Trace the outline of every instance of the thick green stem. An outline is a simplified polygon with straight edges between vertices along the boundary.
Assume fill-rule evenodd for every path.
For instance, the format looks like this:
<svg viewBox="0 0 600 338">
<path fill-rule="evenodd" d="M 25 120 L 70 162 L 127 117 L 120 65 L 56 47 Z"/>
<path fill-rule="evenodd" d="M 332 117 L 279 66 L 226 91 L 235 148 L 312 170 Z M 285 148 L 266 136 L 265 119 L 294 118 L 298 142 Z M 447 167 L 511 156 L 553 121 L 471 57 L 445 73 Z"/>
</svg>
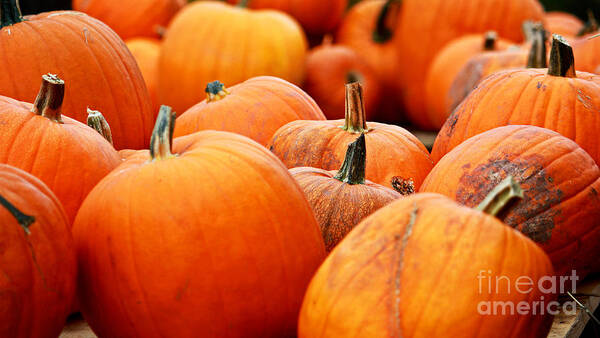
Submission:
<svg viewBox="0 0 600 338">
<path fill-rule="evenodd" d="M 349 144 L 345 157 L 344 163 L 334 178 L 351 185 L 361 184 L 365 184 L 366 151 L 365 134 L 363 133 L 353 142 Z"/>
<path fill-rule="evenodd" d="M 222 82 L 218 81 L 215 81 L 208 83 L 205 89 L 205 91 L 207 95 L 207 101 L 210 102 L 218 101 L 224 98 L 228 95 L 230 94 L 230 93 Z"/>
<path fill-rule="evenodd" d="M 497 39 L 498 37 L 496 32 L 494 31 L 489 31 L 485 33 L 484 40 L 483 50 L 486 51 L 492 51 L 496 49 L 496 45 Z"/>
<path fill-rule="evenodd" d="M 150 152 L 151 160 L 165 160 L 174 157 L 171 151 L 171 148 L 176 116 L 175 112 L 173 112 L 171 107 L 163 105 L 160 109 L 153 132 L 151 137 Z"/>
<path fill-rule="evenodd" d="M 2 196 L 0 194 L 0 204 L 9 211 L 23 229 L 28 236 L 30 233 L 29 227 L 35 222 L 35 217 L 24 214 Z"/>
<path fill-rule="evenodd" d="M 23 21 L 23 20 L 18 0 L 0 0 L 0 28 L 6 27 Z"/>
<path fill-rule="evenodd" d="M 389 16 L 392 11 L 392 6 L 396 3 L 401 3 L 401 0 L 387 0 L 383 6 L 376 20 L 375 29 L 373 33 L 373 41 L 377 43 L 383 44 L 390 40 L 393 36 L 393 32 L 387 25 Z"/>
<path fill-rule="evenodd" d="M 65 83 L 57 75 L 51 74 L 42 75 L 42 81 L 40 89 L 33 106 L 32 112 L 36 114 L 47 118 L 58 123 L 62 123 L 62 119 L 61 112 L 65 89 Z"/>
<path fill-rule="evenodd" d="M 574 56 L 572 48 L 562 36 L 553 33 L 553 36 L 548 71 L 548 75 L 564 77 L 575 78 L 576 74 L 574 64 Z"/>
<path fill-rule="evenodd" d="M 88 115 L 87 120 L 87 125 L 98 132 L 101 135 L 113 146 L 112 133 L 110 127 L 108 123 L 101 112 L 87 108 Z"/>
<path fill-rule="evenodd" d="M 533 33 L 531 44 L 531 48 L 528 57 L 527 68 L 547 68 L 547 50 L 546 46 L 547 40 L 547 33 L 542 24 L 538 23 L 532 27 Z"/>
<path fill-rule="evenodd" d="M 358 82 L 355 82 L 346 84 L 345 113 L 345 125 L 340 127 L 347 132 L 358 133 L 368 132 L 363 96 L 362 85 Z"/>
<path fill-rule="evenodd" d="M 520 186 L 511 175 L 509 176 L 495 187 L 479 205 L 476 209 L 484 212 L 493 216 L 497 216 L 499 212 L 503 210 L 514 198 L 523 199 L 523 192 Z"/>
</svg>

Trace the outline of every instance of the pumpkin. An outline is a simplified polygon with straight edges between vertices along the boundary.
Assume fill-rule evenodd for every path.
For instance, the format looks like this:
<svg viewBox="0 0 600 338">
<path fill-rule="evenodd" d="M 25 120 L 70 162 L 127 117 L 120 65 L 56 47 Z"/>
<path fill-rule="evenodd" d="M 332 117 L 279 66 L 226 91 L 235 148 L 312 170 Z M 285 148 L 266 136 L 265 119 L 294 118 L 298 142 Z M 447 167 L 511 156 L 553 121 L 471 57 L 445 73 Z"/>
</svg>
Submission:
<svg viewBox="0 0 600 338">
<path fill-rule="evenodd" d="M 307 33 L 311 35 L 320 35 L 331 32 L 336 28 L 341 21 L 345 11 L 348 6 L 348 0 L 330 0 L 326 1 L 318 0 L 228 0 L 229 3 L 244 5 L 247 2 L 250 8 L 259 9 L 273 9 L 282 11 L 297 19 Z"/>
<path fill-rule="evenodd" d="M 352 49 L 366 62 L 375 73 L 381 86 L 381 97 L 385 97 L 374 117 L 378 121 L 399 122 L 403 118 L 399 112 L 401 105 L 399 98 L 401 88 L 398 75 L 401 66 L 398 62 L 398 51 L 394 42 L 398 35 L 395 28 L 401 6 L 394 0 L 374 0 L 370 1 L 362 1 L 353 6 L 346 15 L 336 34 L 336 42 Z"/>
<path fill-rule="evenodd" d="M 542 21 L 544 13 L 541 4 L 536 0 L 476 0 L 462 1 L 458 3 L 441 0 L 424 1 L 420 0 L 402 0 L 402 14 L 398 21 L 398 31 L 400 35 L 396 41 L 397 48 L 401 51 L 399 55 L 400 70 L 399 77 L 402 85 L 404 102 L 407 108 L 406 113 L 411 122 L 424 129 L 436 129 L 427 119 L 426 108 L 425 82 L 428 69 L 439 51 L 449 42 L 458 37 L 471 33 L 481 33 L 491 30 L 497 31 L 499 37 L 518 42 L 523 40 L 521 29 L 522 23 L 527 20 Z"/>
<path fill-rule="evenodd" d="M 203 130 L 217 130 L 233 132 L 249 137 L 261 144 L 266 145 L 277 130 L 282 126 L 294 120 L 325 120 L 325 117 L 313 99 L 298 87 L 284 80 L 278 78 L 264 76 L 250 79 L 228 89 L 219 81 L 209 83 L 205 90 L 207 99 L 190 108 L 178 118 L 174 133 L 175 137 L 183 136 Z"/>
<path fill-rule="evenodd" d="M 71 0 L 20 0 L 19 5 L 21 10 L 24 15 L 37 14 L 43 12 L 58 10 L 67 10 L 71 9 Z"/>
<path fill-rule="evenodd" d="M 160 55 L 160 41 L 156 39 L 144 38 L 136 38 L 126 41 L 126 45 L 134 57 L 139 67 L 150 96 L 153 111 L 157 111 L 160 107 L 157 90 L 158 82 L 158 76 L 157 72 L 159 55 Z"/>
<path fill-rule="evenodd" d="M 159 115 L 149 151 L 140 151 L 131 156 L 96 186 L 86 199 L 76 219 L 73 232 L 79 259 L 81 310 L 94 332 L 101 337 L 132 336 L 145 337 L 166 336 L 189 337 L 257 337 L 290 336 L 296 332 L 298 314 L 306 287 L 325 255 L 324 245 L 313 213 L 301 190 L 281 162 L 265 148 L 245 137 L 228 132 L 206 131 L 174 139 L 172 150 L 170 141 L 175 115 L 168 107 L 163 107 Z"/>
<path fill-rule="evenodd" d="M 327 171 L 322 169 L 307 167 L 293 168 L 289 170 L 304 192 L 314 212 L 320 227 L 327 252 L 331 251 L 362 219 L 403 195 L 392 189 L 376 184 L 365 179 L 366 149 L 365 134 L 361 134 L 357 139 L 349 145 L 344 162 L 339 171 Z"/>
<path fill-rule="evenodd" d="M 520 278 L 529 278 L 536 284 L 547 276 L 553 276 L 553 270 L 547 255 L 532 241 L 493 217 L 482 212 L 464 207 L 439 194 L 416 194 L 393 202 L 362 221 L 329 255 L 312 280 L 305 296 L 299 320 L 299 337 L 469 337 L 505 337 L 508 333 L 515 337 L 547 337 L 553 317 L 546 312 L 505 315 L 487 315 L 491 304 L 525 304 L 530 310 L 538 301 L 552 302 L 557 296 L 543 293 L 537 286 L 525 294 L 507 289 L 506 280 L 513 283 Z"/>
<path fill-rule="evenodd" d="M 574 15 L 564 12 L 555 11 L 553 12 L 547 12 L 545 15 L 545 27 L 549 32 L 563 36 L 573 37 L 578 35 L 584 25 L 582 21 Z"/>
<path fill-rule="evenodd" d="M 202 100 L 203 91 L 207 83 L 217 80 L 221 81 L 227 86 L 232 86 L 256 76 L 267 75 L 279 77 L 298 85 L 303 81 L 306 57 L 307 41 L 302 29 L 295 20 L 283 13 L 271 10 L 251 10 L 214 1 L 202 1 L 187 5 L 173 20 L 164 38 L 159 59 L 159 77 L 158 92 L 160 102 L 173 106 L 175 111 L 181 113 Z"/>
<path fill-rule="evenodd" d="M 599 70 L 600 66 L 600 58 L 597 56 L 600 55 L 600 38 L 596 35 L 599 33 L 593 33 L 584 36 L 573 42 L 573 49 L 578 70 L 593 73 L 600 74 Z"/>
<path fill-rule="evenodd" d="M 372 122 L 366 122 L 362 90 L 362 86 L 357 82 L 346 85 L 346 120 L 315 121 L 294 121 L 280 128 L 274 135 L 267 147 L 280 158 L 288 168 L 301 167 L 311 167 L 329 170 L 338 170 L 344 160 L 347 146 L 358 134 L 365 133 L 367 147 L 366 178 L 372 182 L 394 188 L 393 182 L 405 182 L 417 190 L 433 165 L 426 148 L 417 138 L 404 129 L 398 126 Z"/>
<path fill-rule="evenodd" d="M 0 217 L 1 221 L 0 239 L 2 276 L 0 280 L 0 336 L 17 338 L 36 337 L 58 337 L 64 325 L 75 295 L 76 275 L 76 258 L 67 218 L 60 203 L 54 195 L 40 180 L 21 170 L 0 163 Z"/>
<path fill-rule="evenodd" d="M 470 137 L 494 128 L 511 124 L 525 124 L 543 127 L 556 131 L 573 140 L 589 153 L 597 163 L 600 159 L 600 144 L 596 138 L 597 131 L 600 130 L 600 118 L 596 107 L 600 107 L 600 77 L 589 73 L 575 72 L 572 49 L 564 39 L 554 34 L 548 69 L 519 69 L 502 71 L 492 75 L 482 82 L 449 117 L 436 139 L 431 156 L 436 162 L 452 149 Z"/>
<path fill-rule="evenodd" d="M 600 217 L 600 170 L 592 158 L 573 141 L 555 132 L 540 127 L 512 125 L 493 129 L 470 138 L 447 154 L 438 162 L 421 187 L 421 191 L 441 193 L 467 206 L 476 206 L 501 180 L 512 175 L 524 190 L 524 199 L 510 207 L 502 216 L 502 220 L 508 225 L 519 230 L 536 242 L 547 252 L 558 275 L 569 275 L 574 269 L 582 280 L 589 272 L 600 272 L 600 265 L 597 258 L 600 251 L 600 225 L 597 221 Z"/>
<path fill-rule="evenodd" d="M 450 96 L 450 88 L 454 79 L 460 70 L 472 56 L 476 55 L 482 52 L 486 52 L 505 49 L 509 47 L 510 42 L 502 39 L 498 39 L 496 32 L 492 31 L 483 34 L 476 34 L 466 35 L 451 41 L 437 54 L 430 67 L 425 82 L 425 91 L 428 108 L 427 113 L 428 122 L 435 129 L 440 129 L 451 111 L 451 107 L 455 99 Z"/>
<path fill-rule="evenodd" d="M 78 11 L 84 12 L 102 21 L 111 27 L 123 40 L 139 37 L 159 38 L 163 29 L 168 25 L 171 19 L 183 6 L 187 2 L 184 0 L 73 0 L 73 8 Z"/>
<path fill-rule="evenodd" d="M 46 13 L 22 19 L 15 0 L 2 0 L 3 11 L 0 16 L 0 37 L 1 51 L 0 94 L 19 100 L 28 101 L 34 98 L 39 88 L 39 77 L 46 73 L 56 74 L 68 83 L 63 108 L 71 117 L 85 124 L 88 107 L 102 111 L 112 127 L 115 145 L 118 149 L 144 147 L 152 130 L 152 120 L 155 113 L 151 111 L 150 100 L 141 75 L 135 61 L 118 36 L 104 24 L 84 14 L 69 11 Z"/>
<path fill-rule="evenodd" d="M 309 53 L 307 60 L 307 74 L 303 87 L 307 92 L 319 105 L 328 119 L 340 119 L 344 117 L 345 94 L 344 89 L 346 83 L 360 82 L 364 88 L 367 119 L 371 120 L 378 107 L 380 98 L 380 85 L 377 75 L 367 62 L 360 57 L 354 50 L 342 45 L 334 45 L 326 42 Z"/>
<path fill-rule="evenodd" d="M 63 205 L 69 221 L 73 221 L 80 206 L 88 192 L 106 175 L 121 162 L 114 148 L 96 132 L 81 123 L 61 114 L 65 83 L 54 75 L 43 75 L 41 88 L 33 106 L 7 97 L 0 97 L 0 162 L 20 168 L 41 179 L 56 195 Z"/>
</svg>

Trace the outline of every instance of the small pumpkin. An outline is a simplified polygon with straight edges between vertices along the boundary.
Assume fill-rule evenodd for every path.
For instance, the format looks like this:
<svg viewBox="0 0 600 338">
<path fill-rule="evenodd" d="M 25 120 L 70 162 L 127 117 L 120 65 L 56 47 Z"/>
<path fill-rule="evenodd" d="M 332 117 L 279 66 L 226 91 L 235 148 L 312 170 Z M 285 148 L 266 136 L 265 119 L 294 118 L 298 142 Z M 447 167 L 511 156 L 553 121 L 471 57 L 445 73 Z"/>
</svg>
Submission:
<svg viewBox="0 0 600 338">
<path fill-rule="evenodd" d="M 67 217 L 59 201 L 43 182 L 33 176 L 19 169 L 4 164 L 0 164 L 0 244 L 1 249 L 0 264 L 3 270 L 0 279 L 0 336 L 17 338 L 38 337 L 58 337 L 63 328 L 75 295 L 77 269 L 75 251 Z"/>
<path fill-rule="evenodd" d="M 222 83 L 218 81 L 212 82 L 207 85 L 205 90 L 207 98 L 203 101 L 187 110 L 178 118 L 174 133 L 175 137 L 187 135 L 203 130 L 217 130 L 233 132 L 249 137 L 263 145 L 267 144 L 275 132 L 282 126 L 294 120 L 325 120 L 325 117 L 319 107 L 310 96 L 296 86 L 284 80 L 273 77 L 263 76 L 250 79 L 229 89 Z"/>
<path fill-rule="evenodd" d="M 71 4 L 71 0 L 20 0 L 19 5 L 21 10 L 24 15 L 29 15 L 58 10 L 69 10 L 72 8 Z"/>
<path fill-rule="evenodd" d="M 365 179 L 366 151 L 365 134 L 361 134 L 357 139 L 349 145 L 344 162 L 339 171 L 327 171 L 322 169 L 306 167 L 293 168 L 289 170 L 299 184 L 311 205 L 320 227 L 327 252 L 331 251 L 361 220 L 382 207 L 403 195 L 394 190 L 369 181 Z"/>
<path fill-rule="evenodd" d="M 582 29 L 584 25 L 580 19 L 574 15 L 566 12 L 554 11 L 552 12 L 547 12 L 545 15 L 545 28 L 550 32 L 554 34 L 558 34 L 562 36 L 571 37 L 577 36 Z"/>
<path fill-rule="evenodd" d="M 294 121 L 280 128 L 274 135 L 267 147 L 279 157 L 288 168 L 301 167 L 311 167 L 329 170 L 337 170 L 343 163 L 345 156 L 347 144 L 354 140 L 358 134 L 365 133 L 367 149 L 366 178 L 372 182 L 393 188 L 393 182 L 402 182 L 407 181 L 417 189 L 433 165 L 426 148 L 417 138 L 404 129 L 398 126 L 372 122 L 366 122 L 364 105 L 362 95 L 362 86 L 358 83 L 346 84 L 346 120 L 314 121 Z"/>
<path fill-rule="evenodd" d="M 181 113 L 201 101 L 206 84 L 217 79 L 221 81 L 227 86 L 232 86 L 256 76 L 267 75 L 279 77 L 298 85 L 304 80 L 307 43 L 305 35 L 298 23 L 285 13 L 271 10 L 251 10 L 215 1 L 199 1 L 188 5 L 172 20 L 162 43 L 158 69 L 159 77 L 158 92 L 160 102 L 172 106 L 176 112 Z"/>
<path fill-rule="evenodd" d="M 77 217 L 73 230 L 79 261 L 81 311 L 92 329 L 100 337 L 145 337 L 166 336 L 189 337 L 249 337 L 292 336 L 296 331 L 298 314 L 306 287 L 325 255 L 324 245 L 314 215 L 302 192 L 285 167 L 265 148 L 245 137 L 228 132 L 206 131 L 175 139 L 171 148 L 172 133 L 175 114 L 167 107 L 163 107 L 159 115 L 149 151 L 140 151 L 131 156 L 96 186 L 86 199 Z"/>
<path fill-rule="evenodd" d="M 126 41 L 126 44 L 136 61 L 138 65 L 149 93 L 153 111 L 158 111 L 160 107 L 157 90 L 158 82 L 158 61 L 160 53 L 160 41 L 156 39 L 146 38 L 134 38 Z"/>
</svg>

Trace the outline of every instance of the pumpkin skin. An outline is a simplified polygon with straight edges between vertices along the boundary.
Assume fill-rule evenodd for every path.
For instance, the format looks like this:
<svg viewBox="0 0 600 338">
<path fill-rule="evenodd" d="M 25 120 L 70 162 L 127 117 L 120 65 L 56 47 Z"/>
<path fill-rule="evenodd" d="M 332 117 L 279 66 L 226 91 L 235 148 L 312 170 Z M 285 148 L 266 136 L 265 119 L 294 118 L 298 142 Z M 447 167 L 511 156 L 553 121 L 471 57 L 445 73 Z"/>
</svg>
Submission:
<svg viewBox="0 0 600 338">
<path fill-rule="evenodd" d="M 600 271 L 597 258 L 600 253 L 600 225 L 597 221 L 600 217 L 600 170 L 590 156 L 574 142 L 550 130 L 532 126 L 506 126 L 491 130 L 468 139 L 450 152 L 439 161 L 421 187 L 421 191 L 441 193 L 467 206 L 475 206 L 502 180 L 509 175 L 521 184 L 525 197 L 502 214 L 502 221 L 519 230 L 535 241 L 547 252 L 558 275 L 570 275 L 571 270 L 576 270 L 582 280 L 589 272 Z"/>
<path fill-rule="evenodd" d="M 327 43 L 312 50 L 309 54 L 307 60 L 307 74 L 303 87 L 307 92 L 319 105 L 328 119 L 339 119 L 344 118 L 345 98 L 345 83 L 357 81 L 365 88 L 365 106 L 368 120 L 372 120 L 374 113 L 377 111 L 380 99 L 380 86 L 377 76 L 367 62 L 362 59 L 354 50 L 342 45 L 331 45 Z"/>
<path fill-rule="evenodd" d="M 460 206 L 446 197 L 436 194 L 418 194 L 393 202 L 362 221 L 329 255 L 312 280 L 305 296 L 299 320 L 299 337 L 345 337 L 358 335 L 364 337 L 505 337 L 509 331 L 513 337 L 546 337 L 552 322 L 552 315 L 504 316 L 486 316 L 478 313 L 478 302 L 511 301 L 515 303 L 554 299 L 555 295 L 542 294 L 537 288 L 528 294 L 514 292 L 507 294 L 505 285 L 492 285 L 492 292 L 498 286 L 501 292 L 488 293 L 487 284 L 489 279 L 477 279 L 481 271 L 492 271 L 486 276 L 494 283 L 494 276 L 505 275 L 513 282 L 520 276 L 527 276 L 536 282 L 540 277 L 553 275 L 551 263 L 543 251 L 529 239 L 492 217 L 481 212 Z M 443 283 L 439 278 L 443 272 Z"/>
<path fill-rule="evenodd" d="M 0 195 L 10 204 L 24 214 L 24 218 L 32 223 L 17 220 L 4 206 L 0 206 L 0 217 L 2 225 L 0 232 L 0 244 L 2 251 L 0 258 L 3 273 L 0 284 L 0 336 L 20 338 L 32 337 L 58 337 L 63 328 L 75 295 L 77 265 L 74 247 L 66 215 L 59 201 L 54 195 L 40 180 L 21 170 L 0 163 Z"/>
<path fill-rule="evenodd" d="M 264 337 L 293 335 L 297 326 L 297 319 L 303 295 L 312 275 L 325 256 L 324 245 L 315 218 L 302 192 L 284 166 L 263 147 L 243 136 L 225 132 L 205 131 L 175 139 L 173 149 L 176 155 L 160 155 L 151 161 L 147 150 L 134 154 L 96 186 L 84 203 L 75 223 L 74 234 L 80 265 L 80 289 L 82 313 L 96 334 L 102 337 L 129 336 L 157 337 L 164 336 L 191 337 Z M 161 263 L 165 257 L 173 257 L 173 262 Z M 170 139 L 159 135 L 160 142 Z M 169 130 L 171 126 L 163 125 L 162 130 Z M 132 313 L 136 318 L 135 323 L 130 320 Z"/>
<path fill-rule="evenodd" d="M 325 117 L 313 99 L 298 87 L 284 80 L 273 77 L 264 76 L 250 79 L 229 89 L 224 89 L 222 97 L 216 92 L 205 100 L 189 109 L 177 119 L 174 133 L 175 137 L 183 136 L 203 130 L 216 130 L 234 132 L 248 137 L 265 146 L 277 130 L 282 126 L 294 120 L 325 120 Z"/>
<path fill-rule="evenodd" d="M 37 14 L 39 13 L 58 10 L 69 10 L 72 8 L 71 4 L 71 0 L 20 0 L 19 3 L 20 8 L 24 16 L 25 15 Z"/>
<path fill-rule="evenodd" d="M 451 107 L 455 99 L 450 96 L 450 86 L 460 70 L 472 56 L 488 51 L 501 50 L 508 48 L 510 44 L 508 40 L 497 39 L 495 32 L 489 32 L 485 34 L 475 34 L 467 35 L 451 41 L 437 54 L 430 67 L 425 82 L 425 90 L 428 109 L 427 110 L 427 117 L 431 126 L 435 129 L 440 129 L 443 125 L 451 111 Z"/>
<path fill-rule="evenodd" d="M 545 14 L 545 27 L 550 33 L 557 34 L 568 37 L 575 37 L 580 32 L 584 25 L 582 21 L 578 17 L 566 12 L 562 12 L 557 11 L 553 12 L 549 12 Z"/>
<path fill-rule="evenodd" d="M 138 37 L 159 38 L 161 30 L 168 25 L 171 19 L 185 4 L 185 0 L 77 0 L 73 0 L 73 9 L 79 11 L 84 12 L 100 20 L 109 26 L 124 40 Z"/>
<path fill-rule="evenodd" d="M 402 84 L 404 103 L 407 109 L 406 113 L 411 122 L 424 129 L 434 129 L 433 125 L 427 120 L 426 108 L 425 83 L 428 69 L 439 51 L 449 42 L 458 37 L 471 33 L 482 33 L 486 31 L 493 30 L 497 32 L 499 37 L 518 42 L 523 41 L 521 26 L 524 21 L 529 20 L 536 22 L 543 21 L 543 8 L 537 0 L 463 0 L 451 3 L 444 0 L 425 1 L 417 0 L 403 0 L 402 5 L 402 14 L 398 22 L 399 37 L 396 41 L 399 51 L 399 63 L 404 66 L 400 68 L 400 80 Z"/>
<path fill-rule="evenodd" d="M 126 44 L 136 61 L 138 65 L 149 93 L 152 106 L 152 111 L 158 111 L 160 107 L 157 91 L 158 81 L 158 61 L 160 53 L 160 41 L 156 39 L 142 38 L 127 40 Z"/>
<path fill-rule="evenodd" d="M 303 81 L 305 67 L 307 43 L 304 33 L 295 20 L 283 13 L 271 10 L 250 10 L 214 1 L 201 1 L 187 5 L 173 20 L 164 38 L 159 59 L 159 98 L 162 103 L 172 106 L 176 112 L 181 113 L 202 100 L 203 90 L 210 81 L 220 80 L 227 86 L 232 86 L 256 76 L 267 75 L 279 77 L 298 85 Z M 247 34 L 250 30 L 254 34 Z"/>
<path fill-rule="evenodd" d="M 600 59 L 598 56 L 600 53 L 600 38 L 594 36 L 598 34 L 597 32 L 582 37 L 573 42 L 573 51 L 575 56 L 575 60 L 578 70 L 593 73 L 599 74 L 600 63 Z"/>
</svg>

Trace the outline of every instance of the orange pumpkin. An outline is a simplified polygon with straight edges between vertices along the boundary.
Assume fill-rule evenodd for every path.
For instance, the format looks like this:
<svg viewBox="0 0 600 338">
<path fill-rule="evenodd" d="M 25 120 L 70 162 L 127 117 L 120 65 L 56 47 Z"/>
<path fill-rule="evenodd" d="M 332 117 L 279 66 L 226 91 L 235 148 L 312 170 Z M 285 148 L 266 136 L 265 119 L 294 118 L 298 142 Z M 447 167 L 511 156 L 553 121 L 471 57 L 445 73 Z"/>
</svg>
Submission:
<svg viewBox="0 0 600 338">
<path fill-rule="evenodd" d="M 54 195 L 40 180 L 21 170 L 7 165 L 0 164 L 0 237 L 2 277 L 0 277 L 0 336 L 16 338 L 39 337 L 57 337 L 62 330 L 75 295 L 76 277 L 76 258 L 67 218 L 60 203 Z"/>
<path fill-rule="evenodd" d="M 158 111 L 160 105 L 158 99 L 157 89 L 158 83 L 158 76 L 157 72 L 159 55 L 160 55 L 160 41 L 155 39 L 140 38 L 125 41 L 127 46 L 137 62 L 149 93 L 153 111 Z"/>
<path fill-rule="evenodd" d="M 362 219 L 403 195 L 392 189 L 376 184 L 365 179 L 366 151 L 365 134 L 361 134 L 354 142 L 349 145 L 344 162 L 339 171 L 327 171 L 322 169 L 307 167 L 293 168 L 289 170 L 304 192 L 314 212 L 320 227 L 327 251 L 331 251 Z"/>
<path fill-rule="evenodd" d="M 249 137 L 263 145 L 267 144 L 277 129 L 289 122 L 297 120 L 325 120 L 325 117 L 314 100 L 298 87 L 284 80 L 278 78 L 265 76 L 253 78 L 228 89 L 219 81 L 209 83 L 206 88 L 207 99 L 189 109 L 178 118 L 174 133 L 175 137 L 183 136 L 203 130 L 217 130 L 233 132 Z"/>
<path fill-rule="evenodd" d="M 378 107 L 380 98 L 380 87 L 378 77 L 368 63 L 359 56 L 357 52 L 345 46 L 325 43 L 310 52 L 307 59 L 307 73 L 305 82 L 303 86 L 307 92 L 319 105 L 328 119 L 337 119 L 344 118 L 345 96 L 344 88 L 346 83 L 359 82 L 364 88 L 367 119 L 371 120 Z"/>
<path fill-rule="evenodd" d="M 0 163 L 5 163 L 27 171 L 42 180 L 53 191 L 64 206 L 69 222 L 73 221 L 80 206 L 89 191 L 107 174 L 120 163 L 119 156 L 113 147 L 101 136 L 93 130 L 81 123 L 61 115 L 64 86 L 64 82 L 55 76 L 47 75 L 43 77 L 41 89 L 34 105 L 18 101 L 5 97 L 0 97 Z"/>
<path fill-rule="evenodd" d="M 84 12 L 102 21 L 111 27 L 123 39 L 128 39 L 138 37 L 144 37 L 159 38 L 161 32 L 168 24 L 171 19 L 183 6 L 187 2 L 184 0 L 73 0 L 73 9 L 79 11 Z"/>
<path fill-rule="evenodd" d="M 578 35 L 584 25 L 580 19 L 570 13 L 555 11 L 553 12 L 547 12 L 545 15 L 545 28 L 551 33 L 569 37 L 573 37 Z"/>
<path fill-rule="evenodd" d="M 538 0 L 465 0 L 457 3 L 444 0 L 402 0 L 402 14 L 398 22 L 398 31 L 400 36 L 395 40 L 399 51 L 399 63 L 403 66 L 399 75 L 402 85 L 404 102 L 407 108 L 407 115 L 411 122 L 422 128 L 434 129 L 433 125 L 427 120 L 426 108 L 425 83 L 427 71 L 436 55 L 447 43 L 456 38 L 471 33 L 482 33 L 486 31 L 493 30 L 497 32 L 498 36 L 512 41 L 519 42 L 523 40 L 521 25 L 525 20 L 542 21 L 544 12 Z"/>
<path fill-rule="evenodd" d="M 600 271 L 600 263 L 597 258 L 600 250 L 600 196 L 600 170 L 592 158 L 574 142 L 550 130 L 532 126 L 505 126 L 482 133 L 467 140 L 447 154 L 438 162 L 421 187 L 421 191 L 441 193 L 467 206 L 477 206 L 498 183 L 508 176 L 513 176 L 523 189 L 524 199 L 510 207 L 501 217 L 505 223 L 519 230 L 539 244 L 547 252 L 558 275 L 570 275 L 574 269 L 582 280 L 588 273 Z"/>
<path fill-rule="evenodd" d="M 553 317 L 546 312 L 531 314 L 487 315 L 486 309 L 499 302 L 515 305 L 523 303 L 530 310 L 539 301 L 552 302 L 557 296 L 543 293 L 537 286 L 525 294 L 507 289 L 506 278 L 511 283 L 528 276 L 535 285 L 544 277 L 553 275 L 552 266 L 546 254 L 532 241 L 493 217 L 482 212 L 464 207 L 439 194 L 418 194 L 396 201 L 379 210 L 361 222 L 329 255 L 312 280 L 305 296 L 299 320 L 299 338 L 360 336 L 365 337 L 506 337 L 507 333 L 515 337 L 547 337 Z"/>
<path fill-rule="evenodd" d="M 593 73 L 600 74 L 600 58 L 597 56 L 600 55 L 600 37 L 597 36 L 598 33 L 591 33 L 593 34 L 586 35 L 573 42 L 573 49 L 578 70 Z"/>
<path fill-rule="evenodd" d="M 296 331 L 298 315 L 303 295 L 311 277 L 325 256 L 324 246 L 316 220 L 301 190 L 281 162 L 263 147 L 247 138 L 232 133 L 207 131 L 175 139 L 172 150 L 170 145 L 175 115 L 165 106 L 159 114 L 149 153 L 139 150 L 98 184 L 86 199 L 75 221 L 74 232 L 80 269 L 80 296 L 82 313 L 96 334 L 102 337 L 145 337 L 166 336 L 189 337 L 259 337 L 292 336 Z"/>
<path fill-rule="evenodd" d="M 456 99 L 450 96 L 450 88 L 454 79 L 460 70 L 472 56 L 480 53 L 509 48 L 510 42 L 502 39 L 498 39 L 496 32 L 491 31 L 484 34 L 473 34 L 464 36 L 451 41 L 437 54 L 430 67 L 425 82 L 425 91 L 428 109 L 427 114 L 428 123 L 435 129 L 441 128 L 451 111 L 451 106 Z"/>
<path fill-rule="evenodd" d="M 367 140 L 367 151 L 366 178 L 375 183 L 394 188 L 393 182 L 401 182 L 408 181 L 417 190 L 433 165 L 426 148 L 417 138 L 404 129 L 398 126 L 371 122 L 366 122 L 362 93 L 362 86 L 358 83 L 346 84 L 346 120 L 316 121 L 294 121 L 280 128 L 273 137 L 268 146 L 283 162 L 288 168 L 301 167 L 311 167 L 329 170 L 337 170 L 341 165 L 344 159 L 348 143 L 355 139 L 356 135 L 364 132 Z"/>
<path fill-rule="evenodd" d="M 303 81 L 306 57 L 307 41 L 301 28 L 294 19 L 283 13 L 271 10 L 250 10 L 214 1 L 200 1 L 188 5 L 174 18 L 164 38 L 159 59 L 159 77 L 158 92 L 160 102 L 174 107 L 175 112 L 181 113 L 201 101 L 206 84 L 212 81 L 219 80 L 229 87 L 254 77 L 264 75 L 277 76 L 298 85 Z"/>
<path fill-rule="evenodd" d="M 118 36 L 103 23 L 84 14 L 71 11 L 47 13 L 29 17 L 24 22 L 13 0 L 2 12 L 0 19 L 0 46 L 0 65 L 3 70 L 0 74 L 0 94 L 19 100 L 26 101 L 31 100 L 38 92 L 40 76 L 46 73 L 56 74 L 67 82 L 64 109 L 73 118 L 85 124 L 88 107 L 102 111 L 113 128 L 114 143 L 117 148 L 141 148 L 146 146 L 152 129 L 152 120 L 156 113 L 151 110 L 150 100 L 141 75 L 134 59 Z"/>
<path fill-rule="evenodd" d="M 494 128 L 511 124 L 525 124 L 543 127 L 556 131 L 573 140 L 585 150 L 598 162 L 600 158 L 600 144 L 595 136 L 600 128 L 600 118 L 596 107 L 600 107 L 600 77 L 589 73 L 575 72 L 571 47 L 560 36 L 554 35 L 548 69 L 520 69 L 503 71 L 492 75 L 482 82 L 451 115 L 437 137 L 432 152 L 432 156 L 436 162 L 452 149 L 470 137 Z"/>
</svg>

